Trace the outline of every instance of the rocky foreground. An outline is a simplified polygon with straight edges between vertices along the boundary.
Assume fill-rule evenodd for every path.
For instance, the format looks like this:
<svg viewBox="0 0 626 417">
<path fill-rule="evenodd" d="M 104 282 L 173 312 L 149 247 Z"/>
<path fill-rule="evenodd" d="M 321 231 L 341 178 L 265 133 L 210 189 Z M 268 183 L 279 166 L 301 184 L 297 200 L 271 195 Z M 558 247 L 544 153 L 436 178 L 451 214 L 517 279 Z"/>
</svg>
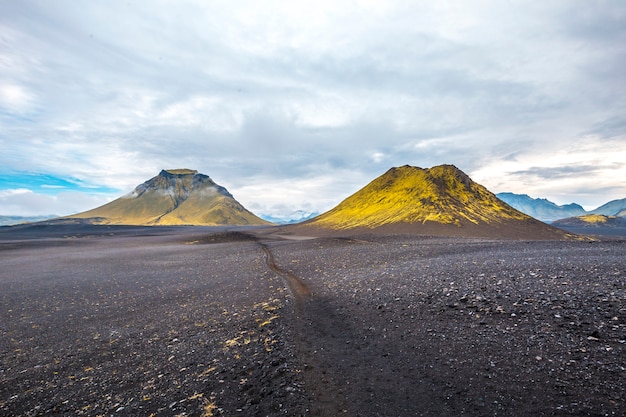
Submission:
<svg viewBox="0 0 626 417">
<path fill-rule="evenodd" d="M 10 416 L 63 415 L 167 416 L 300 415 L 306 416 L 523 415 L 626 415 L 626 241 L 519 241 L 380 235 L 308 239 L 280 238 L 268 229 L 72 227 L 58 228 L 0 230 L 0 414 Z"/>
</svg>

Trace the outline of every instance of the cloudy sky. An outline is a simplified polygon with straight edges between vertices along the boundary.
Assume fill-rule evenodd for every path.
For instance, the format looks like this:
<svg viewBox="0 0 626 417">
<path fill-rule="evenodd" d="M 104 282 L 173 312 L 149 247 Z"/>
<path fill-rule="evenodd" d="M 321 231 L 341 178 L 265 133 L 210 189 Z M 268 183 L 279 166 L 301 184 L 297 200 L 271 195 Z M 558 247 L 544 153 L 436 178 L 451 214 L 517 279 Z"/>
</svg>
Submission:
<svg viewBox="0 0 626 417">
<path fill-rule="evenodd" d="M 329 209 L 392 166 L 454 164 L 493 192 L 509 191 L 547 198 L 559 204 L 575 201 L 590 209 L 626 195 L 626 4 L 623 0 L 475 1 L 272 1 L 0 0 L 0 214 L 68 214 L 92 208 L 126 193 L 163 169 L 190 168 L 208 174 L 256 214 L 285 213 L 298 209 L 321 211 Z"/>
</svg>

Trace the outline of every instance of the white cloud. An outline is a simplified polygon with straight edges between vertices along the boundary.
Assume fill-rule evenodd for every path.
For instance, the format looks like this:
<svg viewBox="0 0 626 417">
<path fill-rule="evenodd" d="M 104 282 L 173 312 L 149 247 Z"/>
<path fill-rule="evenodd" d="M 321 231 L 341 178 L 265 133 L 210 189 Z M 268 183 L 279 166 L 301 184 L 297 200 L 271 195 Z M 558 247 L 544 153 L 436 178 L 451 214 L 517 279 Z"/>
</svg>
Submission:
<svg viewBox="0 0 626 417">
<path fill-rule="evenodd" d="M 375 152 L 370 155 L 370 159 L 375 163 L 379 163 L 385 160 L 386 159 L 386 155 L 384 153 L 380 152 Z"/>
<path fill-rule="evenodd" d="M 5 108 L 10 113 L 24 113 L 31 109 L 35 101 L 34 95 L 21 86 L 13 84 L 0 84 L 0 108 Z"/>
<path fill-rule="evenodd" d="M 413 1 L 229 2 L 225 1 L 141 2 L 114 1 L 77 3 L 70 1 L 41 2 L 28 0 L 3 4 L 0 25 L 0 167 L 51 173 L 121 190 L 123 195 L 164 168 L 189 167 L 214 177 L 248 205 L 302 207 L 308 205 L 316 211 L 344 198 L 393 165 L 411 164 L 425 167 L 451 162 L 497 191 L 530 192 L 583 199 L 598 205 L 622 192 L 624 150 L 626 101 L 626 3 L 616 0 L 593 4 L 582 0 L 533 3 L 522 1 Z M 589 167 L 583 176 L 565 167 Z"/>
<path fill-rule="evenodd" d="M 626 197 L 626 184 L 615 178 L 626 178 L 626 136 L 609 141 L 594 137 L 587 137 L 576 141 L 561 149 L 548 149 L 543 154 L 529 151 L 518 154 L 511 160 L 497 159 L 471 172 L 472 177 L 495 192 L 517 190 L 535 197 L 543 197 L 560 204 L 576 202 L 588 208 L 594 208 L 608 201 Z M 599 146 L 602 142 L 606 146 Z"/>
<path fill-rule="evenodd" d="M 26 189 L 0 190 L 0 215 L 15 215 L 26 216 L 49 215 L 67 215 L 90 209 L 101 205 L 111 200 L 111 197 L 98 196 L 77 192 L 62 192 L 57 195 L 39 194 Z"/>
<path fill-rule="evenodd" d="M 337 170 L 331 175 L 326 172 L 313 173 L 306 178 L 284 179 L 280 180 L 270 179 L 262 179 L 246 184 L 219 184 L 226 186 L 234 197 L 246 207 L 256 213 L 275 213 L 278 207 L 288 214 L 300 209 L 306 209 L 320 212 L 329 210 L 350 194 L 355 192 L 371 180 L 359 172 L 348 170 Z"/>
<path fill-rule="evenodd" d="M 12 189 L 0 190 L 0 198 L 3 199 L 26 194 L 31 194 L 32 192 L 31 190 L 24 188 L 21 188 L 17 189 Z"/>
</svg>

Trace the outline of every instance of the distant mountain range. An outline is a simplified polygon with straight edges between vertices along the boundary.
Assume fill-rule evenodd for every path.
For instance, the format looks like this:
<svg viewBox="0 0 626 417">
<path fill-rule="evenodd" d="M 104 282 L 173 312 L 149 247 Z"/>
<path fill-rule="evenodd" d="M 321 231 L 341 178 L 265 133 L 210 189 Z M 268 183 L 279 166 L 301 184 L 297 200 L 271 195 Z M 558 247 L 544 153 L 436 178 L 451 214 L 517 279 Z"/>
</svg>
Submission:
<svg viewBox="0 0 626 417">
<path fill-rule="evenodd" d="M 573 203 L 565 205 L 558 205 L 546 199 L 540 198 L 532 198 L 525 194 L 516 194 L 508 192 L 495 194 L 497 197 L 511 206 L 520 211 L 542 221 L 550 222 L 559 219 L 587 214 L 583 207 L 577 204 Z"/>
<path fill-rule="evenodd" d="M 302 222 L 310 219 L 320 214 L 321 213 L 301 210 L 298 210 L 293 212 L 286 215 L 276 214 L 259 214 L 259 218 L 260 217 L 265 220 L 275 224 L 293 224 Z"/>
<path fill-rule="evenodd" d="M 59 216 L 53 215 L 48 215 L 46 216 L 0 216 L 0 226 L 4 226 L 15 225 L 25 223 L 29 223 L 42 221 L 52 219 Z"/>
<path fill-rule="evenodd" d="M 588 212 L 581 206 L 575 203 L 564 205 L 558 205 L 544 198 L 532 198 L 525 194 L 517 194 L 506 192 L 496 194 L 497 197 L 511 206 L 516 209 L 535 218 L 545 222 L 552 222 L 556 220 L 590 214 L 598 214 L 608 216 L 626 216 L 626 199 L 614 200 Z"/>
<path fill-rule="evenodd" d="M 626 217 L 626 198 L 620 199 L 611 201 L 589 212 L 591 214 L 598 214 L 607 216 L 611 216 Z"/>
<path fill-rule="evenodd" d="M 391 169 L 343 201 L 336 207 L 304 223 L 292 226 L 294 230 L 301 230 L 307 233 L 339 231 L 357 233 L 385 232 L 433 235 L 535 239 L 561 239 L 570 237 L 567 233 L 537 220 L 505 204 L 483 186 L 472 181 L 470 177 L 453 165 L 443 165 L 425 169 L 406 165 Z"/>
<path fill-rule="evenodd" d="M 270 223 L 258 217 L 246 209 L 223 187 L 213 182 L 211 178 L 194 170 L 182 169 L 162 170 L 158 175 L 138 186 L 132 192 L 98 208 L 66 217 L 71 218 L 87 219 L 96 224 L 143 225 L 266 225 Z"/>
</svg>

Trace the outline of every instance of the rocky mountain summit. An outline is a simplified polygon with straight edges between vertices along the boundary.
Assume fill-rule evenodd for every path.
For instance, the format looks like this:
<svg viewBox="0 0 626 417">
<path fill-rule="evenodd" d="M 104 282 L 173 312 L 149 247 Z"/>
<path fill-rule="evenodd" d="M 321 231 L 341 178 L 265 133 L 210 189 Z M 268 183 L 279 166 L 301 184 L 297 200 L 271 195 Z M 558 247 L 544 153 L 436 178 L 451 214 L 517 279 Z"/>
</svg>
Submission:
<svg viewBox="0 0 626 417">
<path fill-rule="evenodd" d="M 163 170 L 156 176 L 136 187 L 132 192 L 98 208 L 70 216 L 68 218 L 89 218 L 93 223 L 102 224 L 150 225 L 262 225 L 270 223 L 258 217 L 246 209 L 223 187 L 217 184 L 208 176 L 189 169 L 175 169 L 171 170 Z"/>
</svg>

